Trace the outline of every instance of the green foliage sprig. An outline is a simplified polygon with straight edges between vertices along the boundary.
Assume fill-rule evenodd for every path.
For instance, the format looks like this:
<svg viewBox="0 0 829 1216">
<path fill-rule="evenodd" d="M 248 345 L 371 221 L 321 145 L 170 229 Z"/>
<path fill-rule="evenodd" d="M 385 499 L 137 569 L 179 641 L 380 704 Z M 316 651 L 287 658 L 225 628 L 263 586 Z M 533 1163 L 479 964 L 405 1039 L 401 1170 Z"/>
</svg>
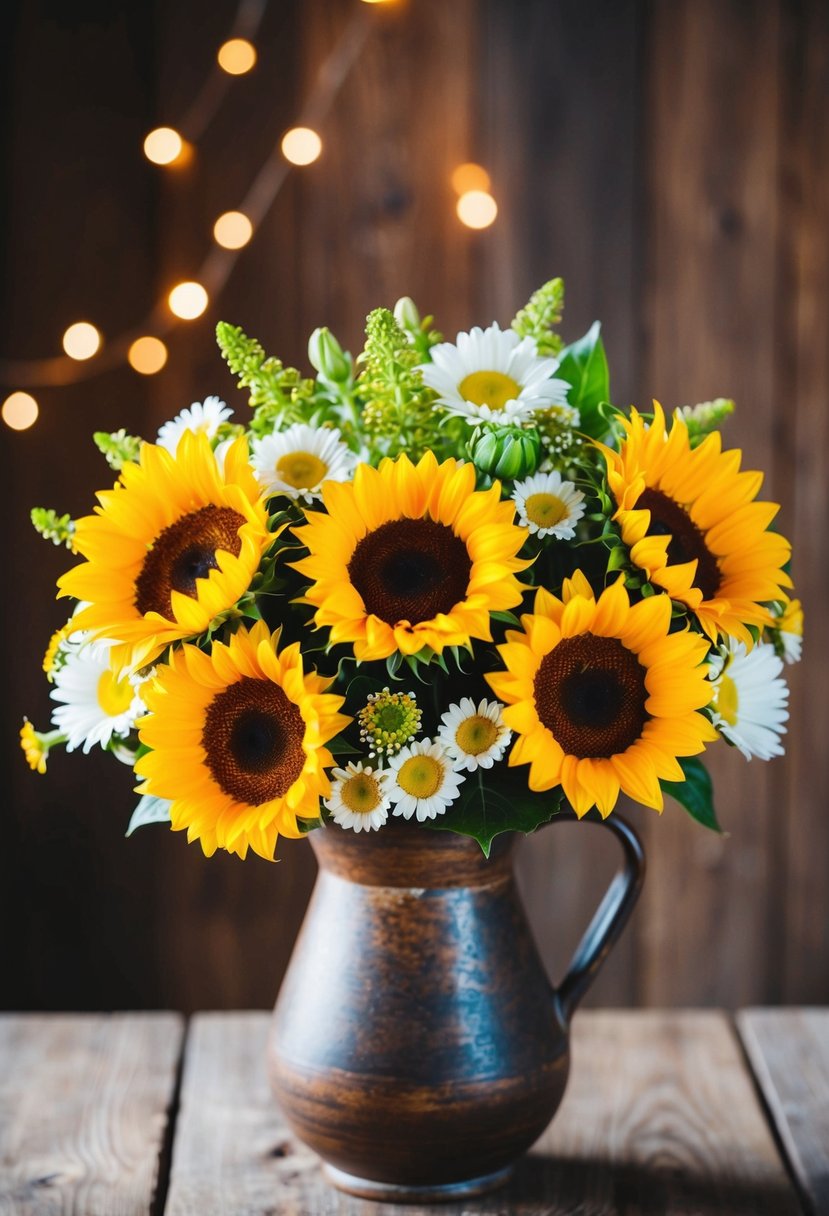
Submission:
<svg viewBox="0 0 829 1216">
<path fill-rule="evenodd" d="M 369 442 L 382 454 L 393 449 L 406 451 L 414 461 L 428 449 L 441 446 L 434 405 L 436 395 L 423 384 L 422 374 L 418 367 L 423 359 L 388 309 L 378 307 L 368 315 L 366 327 L 366 346 L 358 360 L 364 367 L 358 381 L 358 390 L 364 402 L 362 420 Z"/>
<path fill-rule="evenodd" d="M 118 471 L 127 463 L 137 461 L 143 441 L 140 437 L 130 435 L 122 428 L 114 432 L 95 432 L 93 436 L 94 442 L 105 458 L 112 469 Z"/>
<path fill-rule="evenodd" d="M 560 278 L 554 278 L 535 291 L 525 307 L 517 313 L 511 324 L 511 328 L 521 337 L 532 337 L 536 342 L 539 354 L 543 356 L 557 356 L 564 346 L 564 342 L 554 330 L 562 320 L 564 301 L 564 281 Z"/>
<path fill-rule="evenodd" d="M 237 378 L 239 387 L 250 389 L 249 403 L 255 414 L 249 428 L 256 435 L 269 434 L 278 422 L 280 427 L 297 421 L 308 421 L 315 404 L 315 385 L 313 380 L 304 378 L 298 370 L 284 365 L 277 357 L 267 356 L 259 341 L 247 336 L 241 328 L 219 321 L 216 332 L 219 348 L 230 369 Z"/>
<path fill-rule="evenodd" d="M 34 527 L 39 534 L 56 545 L 63 545 L 74 552 L 74 541 L 75 523 L 68 513 L 58 516 L 56 510 L 36 507 L 31 510 L 30 515 L 31 521 Z"/>
</svg>

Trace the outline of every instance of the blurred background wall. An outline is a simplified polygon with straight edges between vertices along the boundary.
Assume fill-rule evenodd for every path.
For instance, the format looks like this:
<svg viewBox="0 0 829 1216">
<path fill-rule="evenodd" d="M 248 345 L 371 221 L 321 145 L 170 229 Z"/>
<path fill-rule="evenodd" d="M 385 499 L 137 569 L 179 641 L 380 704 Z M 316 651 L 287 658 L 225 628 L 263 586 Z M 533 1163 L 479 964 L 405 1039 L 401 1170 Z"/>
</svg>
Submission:
<svg viewBox="0 0 829 1216">
<path fill-rule="evenodd" d="M 202 88 L 238 13 L 232 1 L 129 4 L 119 0 L 32 1 L 16 5 L 5 38 L 4 318 L 0 357 L 27 360 L 57 354 L 65 327 L 83 317 L 112 337 L 139 325 L 177 280 L 190 278 L 210 248 L 213 219 L 239 203 L 255 173 L 299 112 L 322 62 L 359 9 L 370 28 L 358 59 L 321 129 L 325 149 L 316 164 L 290 173 L 274 205 L 202 318 L 173 329 L 164 371 L 142 378 L 124 364 L 71 385 L 38 387 L 4 364 L 3 393 L 29 388 L 42 408 L 36 425 L 18 433 L 2 425 L 3 663 L 0 1000 L 6 1008 L 230 1007 L 272 1004 L 314 880 L 308 845 L 285 841 L 279 865 L 218 855 L 211 859 L 157 825 L 123 839 L 134 801 L 130 772 L 102 754 L 55 756 L 45 777 L 29 773 L 16 742 L 21 716 L 46 727 L 51 709 L 39 662 L 50 632 L 65 619 L 53 589 L 69 555 L 38 539 L 27 522 L 32 504 L 83 515 L 112 476 L 90 440 L 93 430 L 121 428 L 153 438 L 158 425 L 192 402 L 217 392 L 244 417 L 247 407 L 217 353 L 212 334 L 218 318 L 237 322 L 287 362 L 306 367 L 305 342 L 313 326 L 327 324 L 356 351 L 368 309 L 410 293 L 446 335 L 497 318 L 504 325 L 537 285 L 558 273 L 567 279 L 564 337 L 572 341 L 597 317 L 603 320 L 615 402 L 676 406 L 727 394 L 739 403 L 725 438 L 768 475 L 763 495 L 783 502 L 779 526 L 795 543 L 794 575 L 808 617 L 804 662 L 791 675 L 792 711 L 786 759 L 748 764 L 721 744 L 712 758 L 724 838 L 708 834 L 670 803 L 662 817 L 637 807 L 629 814 L 646 838 L 650 869 L 640 907 L 591 998 L 603 1004 L 739 1004 L 829 1001 L 829 662 L 827 468 L 829 461 L 829 7 L 821 0 L 412 0 L 372 7 L 355 0 L 270 0 L 257 34 L 257 68 L 233 82 L 185 168 L 158 170 L 140 154 L 144 134 L 159 123 L 175 126 Z M 560 971 L 615 864 L 613 842 L 590 825 L 560 825 L 521 845 L 521 878 L 539 941 L 553 973 Z M 491 228 L 475 233 L 458 222 L 450 172 L 470 159 L 487 167 L 500 214 Z"/>
</svg>

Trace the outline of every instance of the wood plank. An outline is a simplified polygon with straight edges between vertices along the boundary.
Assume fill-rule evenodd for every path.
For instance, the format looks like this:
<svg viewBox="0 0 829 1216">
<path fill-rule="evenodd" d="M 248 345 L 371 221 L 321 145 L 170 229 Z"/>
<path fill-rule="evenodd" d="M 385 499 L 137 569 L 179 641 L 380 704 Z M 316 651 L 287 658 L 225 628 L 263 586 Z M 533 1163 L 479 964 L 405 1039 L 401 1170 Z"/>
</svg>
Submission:
<svg viewBox="0 0 829 1216">
<path fill-rule="evenodd" d="M 744 1010 L 737 1015 L 737 1025 L 755 1075 L 794 1173 L 816 1216 L 829 1215 L 829 1009 L 802 1008 Z"/>
<path fill-rule="evenodd" d="M 139 1015 L 7 1015 L 0 1017 L 0 1213 L 4 1216 L 45 1216 L 57 1212 L 107 1216 L 133 1216 L 153 1212 L 156 1196 L 164 1180 L 163 1160 L 169 1113 L 174 1100 L 183 1029 L 182 1019 L 174 1013 Z"/>
<path fill-rule="evenodd" d="M 774 457 L 781 406 L 776 389 L 777 261 L 780 80 L 779 3 L 754 0 L 679 0 L 651 6 L 648 40 L 646 108 L 647 214 L 644 366 L 648 398 L 657 397 L 667 409 L 720 396 L 733 396 L 739 410 L 724 432 L 725 446 L 743 449 L 743 467 L 767 472 L 761 497 L 775 500 Z M 651 1005 L 742 1005 L 767 1001 L 780 985 L 783 891 L 776 886 L 786 818 L 780 811 L 771 782 L 787 761 L 747 763 L 737 751 L 718 743 L 708 754 L 724 838 L 703 831 L 671 800 L 661 820 L 652 815 L 646 827 L 649 872 L 636 922 L 642 940 L 639 1000 Z"/>
<path fill-rule="evenodd" d="M 788 670 L 792 690 L 786 764 L 778 797 L 780 824 L 785 833 L 785 869 L 779 868 L 784 894 L 779 922 L 783 927 L 783 985 L 778 999 L 787 1004 L 829 1004 L 829 896 L 825 860 L 829 854 L 829 816 L 825 813 L 829 780 L 829 699 L 826 695 L 826 657 L 829 653 L 829 615 L 822 609 L 829 594 L 829 500 L 829 411 L 826 406 L 826 387 L 829 382 L 829 112 L 829 8 L 824 0 L 808 0 L 799 7 L 788 6 L 784 40 L 786 93 L 783 120 L 783 207 L 780 230 L 781 276 L 778 456 L 782 499 L 787 505 L 793 544 L 793 577 L 806 611 L 804 662 Z"/>
<path fill-rule="evenodd" d="M 629 1216 L 794 1216 L 800 1209 L 757 1098 L 736 1039 L 724 1015 L 717 1013 L 586 1012 L 575 1018 L 572 1079 L 560 1113 L 506 1188 L 486 1198 L 440 1206 L 444 1216 L 509 1213 L 513 1216 L 608 1216 L 623 1211 Z M 166 1216 L 215 1216 L 229 1212 L 260 1216 L 278 1211 L 283 1216 L 393 1216 L 427 1216 L 435 1209 L 372 1203 L 346 1197 L 325 1185 L 313 1154 L 292 1138 L 269 1094 L 264 1063 L 267 1014 L 196 1016 L 189 1037 Z"/>
</svg>

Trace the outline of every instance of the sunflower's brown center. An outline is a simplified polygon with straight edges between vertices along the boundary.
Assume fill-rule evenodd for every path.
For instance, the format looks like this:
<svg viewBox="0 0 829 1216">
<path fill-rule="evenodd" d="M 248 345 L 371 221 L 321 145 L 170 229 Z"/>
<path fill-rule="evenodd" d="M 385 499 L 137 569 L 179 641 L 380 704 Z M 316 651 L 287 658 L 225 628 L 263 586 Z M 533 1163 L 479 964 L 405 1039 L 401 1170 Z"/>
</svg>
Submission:
<svg viewBox="0 0 829 1216">
<path fill-rule="evenodd" d="M 304 723 L 299 710 L 279 686 L 270 681 L 245 677 L 216 695 L 207 709 L 202 737 L 207 766 L 222 791 L 240 803 L 257 806 L 285 795 L 301 774 L 305 763 L 305 754 L 303 749 Z"/>
<path fill-rule="evenodd" d="M 684 509 L 660 491 L 648 487 L 640 496 L 635 509 L 651 511 L 651 521 L 647 535 L 671 535 L 667 551 L 668 561 L 672 564 L 683 564 L 696 559 L 698 564 L 694 584 L 701 592 L 705 600 L 711 600 L 717 595 L 721 582 L 721 573 L 715 557 L 706 546 L 703 534 Z"/>
<path fill-rule="evenodd" d="M 348 565 L 351 582 L 362 597 L 367 612 L 392 625 L 404 620 L 414 624 L 432 619 L 440 613 L 449 613 L 456 604 L 465 598 L 472 564 L 464 542 L 446 525 L 427 519 L 401 519 L 381 525 L 359 541 Z"/>
<path fill-rule="evenodd" d="M 645 669 L 634 654 L 617 639 L 585 633 L 574 637 L 564 639 L 542 660 L 534 681 L 535 704 L 540 720 L 551 732 L 566 754 L 582 758 L 608 757 L 623 752 L 639 738 L 648 715 L 646 711 Z"/>
<path fill-rule="evenodd" d="M 183 516 L 160 533 L 144 560 L 141 570 L 135 582 L 135 606 L 142 615 L 154 610 L 167 619 L 173 618 L 171 595 L 175 590 L 194 599 L 197 594 L 197 580 L 208 576 L 211 569 L 217 569 L 216 551 L 220 549 L 237 556 L 242 548 L 239 530 L 246 522 L 242 515 L 231 508 L 209 505 Z"/>
</svg>

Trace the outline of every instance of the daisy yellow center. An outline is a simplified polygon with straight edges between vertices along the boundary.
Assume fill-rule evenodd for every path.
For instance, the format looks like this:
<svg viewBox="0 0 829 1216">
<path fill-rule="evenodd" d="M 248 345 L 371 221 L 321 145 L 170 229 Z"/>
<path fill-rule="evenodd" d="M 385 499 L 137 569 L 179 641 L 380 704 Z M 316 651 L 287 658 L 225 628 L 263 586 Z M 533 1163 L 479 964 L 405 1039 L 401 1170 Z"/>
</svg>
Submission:
<svg viewBox="0 0 829 1216">
<path fill-rule="evenodd" d="M 350 811 L 360 814 L 368 814 L 374 810 L 380 805 L 382 798 L 379 783 L 373 775 L 364 772 L 354 775 L 344 782 L 341 789 L 341 798 L 343 803 Z"/>
<path fill-rule="evenodd" d="M 723 675 L 720 680 L 717 697 L 717 709 L 722 718 L 732 727 L 737 724 L 739 703 L 739 695 L 735 681 L 729 675 Z"/>
<path fill-rule="evenodd" d="M 359 541 L 347 567 L 351 581 L 363 599 L 366 611 L 393 626 L 404 620 L 412 624 L 434 619 L 438 614 L 451 612 L 455 605 L 465 598 L 472 565 L 465 543 L 447 526 L 429 519 L 405 518 L 382 524 Z"/>
<path fill-rule="evenodd" d="M 506 374 L 496 371 L 477 371 L 466 376 L 457 387 L 461 395 L 467 401 L 496 410 L 504 409 L 508 402 L 516 399 L 522 390 L 520 384 Z"/>
<path fill-rule="evenodd" d="M 498 728 L 495 722 L 483 715 L 474 715 L 464 720 L 459 726 L 455 735 L 455 741 L 460 750 L 469 755 L 476 756 L 488 750 L 496 741 L 498 737 Z"/>
<path fill-rule="evenodd" d="M 279 686 L 268 680 L 244 677 L 215 696 L 206 710 L 202 739 L 206 765 L 221 791 L 239 803 L 255 806 L 284 796 L 302 773 L 306 761 L 303 747 L 304 723 L 299 710 Z"/>
<path fill-rule="evenodd" d="M 645 669 L 632 652 L 626 649 L 620 640 L 586 633 L 575 637 L 562 639 L 540 664 L 534 683 L 536 709 L 540 720 L 550 731 L 565 753 L 580 758 L 606 758 L 623 752 L 640 738 L 644 724 L 648 717 L 646 709 Z"/>
<path fill-rule="evenodd" d="M 107 716 L 115 717 L 120 715 L 128 710 L 134 695 L 132 686 L 128 679 L 118 679 L 112 671 L 106 670 L 99 677 L 96 693 L 99 706 Z"/>
<path fill-rule="evenodd" d="M 398 770 L 397 778 L 398 784 L 404 792 L 417 799 L 429 799 L 440 789 L 444 779 L 445 770 L 443 765 L 433 757 L 428 755 L 416 755 L 407 759 Z"/>
<path fill-rule="evenodd" d="M 281 456 L 276 464 L 276 472 L 282 481 L 296 489 L 311 489 L 317 486 L 325 477 L 329 467 L 317 455 L 304 451 L 295 451 Z"/>
<path fill-rule="evenodd" d="M 525 509 L 528 519 L 540 528 L 551 528 L 567 517 L 569 509 L 564 501 L 554 494 L 546 492 L 540 492 L 528 496 L 525 503 Z"/>
<path fill-rule="evenodd" d="M 173 590 L 195 599 L 197 595 L 197 580 L 207 578 L 212 569 L 219 569 L 215 553 L 220 549 L 238 556 L 242 548 L 239 530 L 246 522 L 245 518 L 232 508 L 209 505 L 181 517 L 162 531 L 155 539 L 144 560 L 141 571 L 135 581 L 135 606 L 142 615 L 153 611 L 168 619 L 173 617 L 171 597 Z"/>
<path fill-rule="evenodd" d="M 667 535 L 671 537 L 667 551 L 668 561 L 672 564 L 683 564 L 697 559 L 697 569 L 693 584 L 702 592 L 704 600 L 711 600 L 716 597 L 723 579 L 716 558 L 707 547 L 703 533 L 691 518 L 685 509 L 659 490 L 648 488 L 640 496 L 636 503 L 636 510 L 648 510 L 652 516 L 647 535 Z"/>
</svg>

